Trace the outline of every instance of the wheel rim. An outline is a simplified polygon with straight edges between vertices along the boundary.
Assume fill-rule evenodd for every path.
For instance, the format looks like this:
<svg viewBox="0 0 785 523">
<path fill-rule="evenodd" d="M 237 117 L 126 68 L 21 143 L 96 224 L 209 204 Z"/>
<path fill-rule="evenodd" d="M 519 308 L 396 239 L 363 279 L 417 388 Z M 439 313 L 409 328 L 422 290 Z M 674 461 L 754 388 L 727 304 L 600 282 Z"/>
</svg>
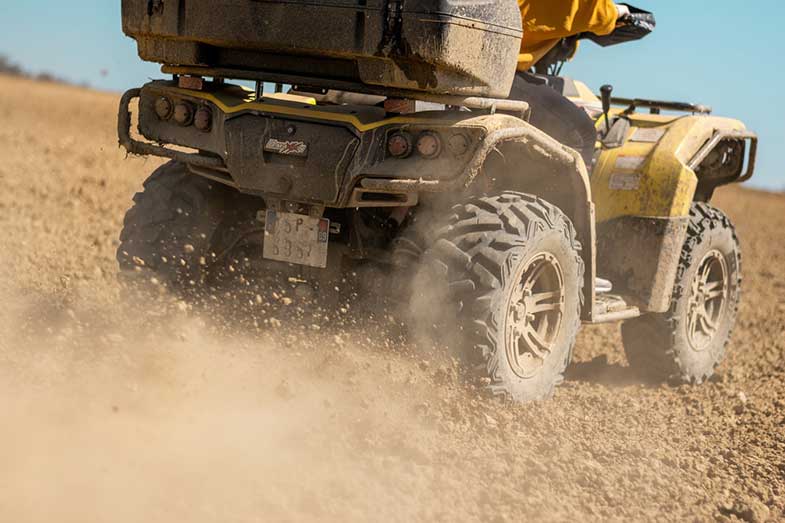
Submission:
<svg viewBox="0 0 785 523">
<path fill-rule="evenodd" d="M 688 339 L 693 351 L 703 351 L 707 349 L 715 338 L 719 330 L 726 306 L 728 295 L 728 268 L 726 260 L 722 253 L 716 250 L 712 250 L 704 256 L 692 281 L 691 292 L 688 314 Z"/>
<path fill-rule="evenodd" d="M 535 376 L 544 365 L 549 355 L 554 352 L 561 326 L 565 305 L 565 295 L 563 271 L 557 259 L 552 254 L 542 253 L 531 258 L 522 268 L 515 279 L 516 285 L 512 292 L 507 310 L 506 326 L 508 359 L 514 372 L 521 377 L 528 378 Z"/>
</svg>

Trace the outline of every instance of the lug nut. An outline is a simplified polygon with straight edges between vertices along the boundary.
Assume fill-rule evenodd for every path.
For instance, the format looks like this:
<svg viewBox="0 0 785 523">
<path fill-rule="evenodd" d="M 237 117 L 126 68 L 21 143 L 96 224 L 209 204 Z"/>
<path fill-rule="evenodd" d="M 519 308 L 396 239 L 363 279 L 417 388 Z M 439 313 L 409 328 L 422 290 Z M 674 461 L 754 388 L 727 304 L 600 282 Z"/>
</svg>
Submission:
<svg viewBox="0 0 785 523">
<path fill-rule="evenodd" d="M 174 119 L 178 124 L 182 126 L 186 126 L 190 125 L 193 121 L 194 117 L 194 112 L 191 104 L 187 102 L 180 102 L 175 105 L 174 110 Z"/>
<path fill-rule="evenodd" d="M 210 132 L 212 125 L 212 113 L 209 107 L 203 106 L 196 111 L 194 118 L 194 126 L 199 130 L 205 132 Z"/>
<path fill-rule="evenodd" d="M 162 96 L 156 99 L 154 106 L 157 116 L 162 120 L 168 120 L 172 115 L 173 108 L 172 103 L 168 98 Z"/>
</svg>

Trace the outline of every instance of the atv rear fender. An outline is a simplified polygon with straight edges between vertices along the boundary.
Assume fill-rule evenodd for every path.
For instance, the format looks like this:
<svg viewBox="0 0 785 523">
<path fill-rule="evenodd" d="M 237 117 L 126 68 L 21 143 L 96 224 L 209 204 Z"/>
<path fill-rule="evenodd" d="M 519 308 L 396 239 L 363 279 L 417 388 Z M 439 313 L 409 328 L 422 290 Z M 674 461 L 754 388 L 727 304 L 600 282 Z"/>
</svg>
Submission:
<svg viewBox="0 0 785 523">
<path fill-rule="evenodd" d="M 482 193 L 509 190 L 519 191 L 538 196 L 560 208 L 573 222 L 579 239 L 586 268 L 584 320 L 590 321 L 595 294 L 595 221 L 590 182 L 585 164 L 579 154 L 521 119 L 509 115 L 494 114 L 475 117 L 455 124 L 452 129 L 480 129 L 482 138 L 480 144 L 460 176 L 445 180 L 421 178 L 364 178 L 361 183 L 363 188 L 380 191 L 400 191 L 462 193 L 476 189 Z M 428 164 L 420 164 L 422 170 Z"/>
</svg>

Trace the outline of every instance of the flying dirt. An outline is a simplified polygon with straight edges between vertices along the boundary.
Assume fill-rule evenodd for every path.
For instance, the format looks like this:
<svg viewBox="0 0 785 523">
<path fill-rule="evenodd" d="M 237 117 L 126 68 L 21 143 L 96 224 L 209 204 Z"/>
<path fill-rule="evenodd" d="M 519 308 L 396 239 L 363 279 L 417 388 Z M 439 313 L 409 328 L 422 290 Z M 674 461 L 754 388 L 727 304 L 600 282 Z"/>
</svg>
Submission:
<svg viewBox="0 0 785 523">
<path fill-rule="evenodd" d="M 716 376 L 700 387 L 639 382 L 626 363 L 617 326 L 583 328 L 564 384 L 547 403 L 515 404 L 493 399 L 463 384 L 455 365 L 437 351 L 408 339 L 392 314 L 365 310 L 361 303 L 305 317 L 286 295 L 273 308 L 253 295 L 229 309 L 201 309 L 164 295 L 154 308 L 126 296 L 116 278 L 117 233 L 131 198 L 159 161 L 128 157 L 116 146 L 117 95 L 2 76 L 0 80 L 0 226 L 0 409 L 5 415 L 0 437 L 0 512 L 4 521 L 412 521 L 518 521 L 524 519 L 775 521 L 785 515 L 785 196 L 733 187 L 719 190 L 715 201 L 736 223 L 743 250 L 743 299 L 733 340 Z"/>
</svg>

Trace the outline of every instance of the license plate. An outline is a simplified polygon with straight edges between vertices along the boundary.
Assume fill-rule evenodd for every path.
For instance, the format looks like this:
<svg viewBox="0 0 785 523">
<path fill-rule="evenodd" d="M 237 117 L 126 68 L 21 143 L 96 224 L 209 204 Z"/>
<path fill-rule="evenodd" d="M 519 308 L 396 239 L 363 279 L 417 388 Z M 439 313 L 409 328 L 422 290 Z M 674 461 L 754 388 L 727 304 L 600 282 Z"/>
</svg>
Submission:
<svg viewBox="0 0 785 523">
<path fill-rule="evenodd" d="M 324 218 L 318 218 L 299 214 L 267 210 L 266 216 L 265 233 L 263 248 L 263 256 L 267 259 L 321 268 L 327 268 L 327 263 L 330 221 Z"/>
</svg>

